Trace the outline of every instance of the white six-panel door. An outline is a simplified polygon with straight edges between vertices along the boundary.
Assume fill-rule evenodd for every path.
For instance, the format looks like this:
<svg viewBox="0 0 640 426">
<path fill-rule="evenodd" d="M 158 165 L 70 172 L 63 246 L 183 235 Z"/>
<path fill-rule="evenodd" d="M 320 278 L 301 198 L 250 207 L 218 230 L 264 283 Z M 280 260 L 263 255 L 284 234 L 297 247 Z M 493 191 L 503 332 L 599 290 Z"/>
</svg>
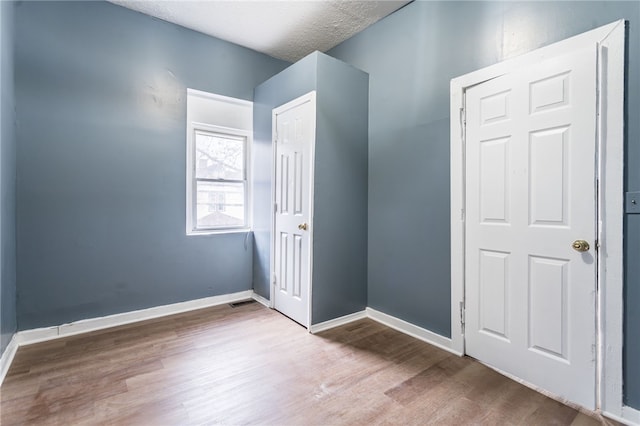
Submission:
<svg viewBox="0 0 640 426">
<path fill-rule="evenodd" d="M 274 286 L 272 293 L 274 308 L 304 326 L 309 326 L 309 320 L 311 257 L 312 182 L 313 148 L 315 141 L 315 93 L 309 94 L 274 109 L 275 145 L 274 214 L 274 262 L 273 266 Z"/>
<path fill-rule="evenodd" d="M 595 47 L 548 60 L 470 88 L 466 93 L 466 246 L 465 250 L 466 304 L 465 345 L 468 354 L 496 368 L 586 407 L 595 408 L 596 310 L 596 183 L 595 179 L 596 149 L 596 52 Z M 585 251 L 577 251 L 572 245 L 583 239 L 591 246 Z"/>
</svg>

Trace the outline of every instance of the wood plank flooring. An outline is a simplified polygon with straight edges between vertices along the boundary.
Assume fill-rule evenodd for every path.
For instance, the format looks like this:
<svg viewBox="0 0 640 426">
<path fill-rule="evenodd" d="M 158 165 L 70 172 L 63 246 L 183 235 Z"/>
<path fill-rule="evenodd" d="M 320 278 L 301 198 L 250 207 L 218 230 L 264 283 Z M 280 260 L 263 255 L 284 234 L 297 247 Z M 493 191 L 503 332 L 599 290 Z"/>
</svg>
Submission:
<svg viewBox="0 0 640 426">
<path fill-rule="evenodd" d="M 198 425 L 202 424 L 345 425 L 579 425 L 616 424 L 611 421 L 585 415 L 512 381 L 471 359 L 458 357 L 369 320 L 362 320 L 315 335 L 283 316 L 256 303 L 233 307 L 225 305 L 20 348 L 0 390 L 0 421 L 1 425 Z"/>
</svg>

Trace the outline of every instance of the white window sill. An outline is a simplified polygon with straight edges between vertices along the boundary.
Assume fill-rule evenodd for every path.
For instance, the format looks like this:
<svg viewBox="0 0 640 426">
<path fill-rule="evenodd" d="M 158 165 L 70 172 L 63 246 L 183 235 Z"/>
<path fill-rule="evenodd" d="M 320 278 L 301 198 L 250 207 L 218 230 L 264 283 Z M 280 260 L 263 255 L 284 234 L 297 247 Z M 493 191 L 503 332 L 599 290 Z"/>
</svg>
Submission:
<svg viewBox="0 0 640 426">
<path fill-rule="evenodd" d="M 188 231 L 186 235 L 189 236 L 217 235 L 220 234 L 242 234 L 251 232 L 251 228 L 235 228 L 231 229 L 223 229 L 215 230 L 211 229 L 205 230 L 196 230 Z"/>
</svg>

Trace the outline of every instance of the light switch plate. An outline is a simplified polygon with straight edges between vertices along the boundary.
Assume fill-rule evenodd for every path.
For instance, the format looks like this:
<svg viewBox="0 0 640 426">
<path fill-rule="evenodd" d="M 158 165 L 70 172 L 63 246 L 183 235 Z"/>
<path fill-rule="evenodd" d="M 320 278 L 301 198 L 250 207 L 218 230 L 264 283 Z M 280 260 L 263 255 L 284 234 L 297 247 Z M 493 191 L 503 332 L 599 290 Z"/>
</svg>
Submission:
<svg viewBox="0 0 640 426">
<path fill-rule="evenodd" d="M 640 214 L 640 190 L 635 192 L 627 192 L 625 199 L 625 213 L 630 214 Z"/>
</svg>

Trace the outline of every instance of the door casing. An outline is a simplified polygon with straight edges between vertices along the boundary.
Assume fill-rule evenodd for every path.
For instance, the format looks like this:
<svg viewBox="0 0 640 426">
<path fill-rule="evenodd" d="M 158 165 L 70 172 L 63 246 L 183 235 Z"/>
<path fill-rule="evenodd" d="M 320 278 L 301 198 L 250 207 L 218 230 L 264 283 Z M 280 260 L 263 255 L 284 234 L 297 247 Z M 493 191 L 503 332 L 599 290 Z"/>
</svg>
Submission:
<svg viewBox="0 0 640 426">
<path fill-rule="evenodd" d="M 316 130 L 316 91 L 312 91 L 273 109 L 272 114 L 272 146 L 274 147 L 272 157 L 271 214 L 271 237 L 270 245 L 271 249 L 270 264 L 270 298 L 269 305 L 272 310 L 275 306 L 275 281 L 274 276 L 276 268 L 275 261 L 275 244 L 276 214 L 275 210 L 276 200 L 276 172 L 277 150 L 276 144 L 277 134 L 277 115 L 282 112 L 290 109 L 310 101 L 312 110 L 310 126 L 310 131 L 314 136 L 311 142 L 310 150 L 309 187 L 310 194 L 308 226 L 309 224 L 309 253 L 308 266 L 309 264 L 308 277 L 309 286 L 308 293 L 308 316 L 306 328 L 311 331 L 312 320 L 313 266 L 313 243 L 314 225 L 313 221 L 314 211 L 314 199 L 313 194 L 314 182 Z"/>
<path fill-rule="evenodd" d="M 465 241 L 465 143 L 464 102 L 466 89 L 521 68 L 579 49 L 596 46 L 598 54 L 597 89 L 599 93 L 597 133 L 597 162 L 594 166 L 598 182 L 597 216 L 598 222 L 597 314 L 598 329 L 597 334 L 598 348 L 597 355 L 597 405 L 604 414 L 623 419 L 624 413 L 622 381 L 623 307 L 623 240 L 624 96 L 625 20 L 620 20 L 612 23 L 520 56 L 465 75 L 452 80 L 450 88 L 451 182 L 451 349 L 464 355 Z"/>
</svg>

